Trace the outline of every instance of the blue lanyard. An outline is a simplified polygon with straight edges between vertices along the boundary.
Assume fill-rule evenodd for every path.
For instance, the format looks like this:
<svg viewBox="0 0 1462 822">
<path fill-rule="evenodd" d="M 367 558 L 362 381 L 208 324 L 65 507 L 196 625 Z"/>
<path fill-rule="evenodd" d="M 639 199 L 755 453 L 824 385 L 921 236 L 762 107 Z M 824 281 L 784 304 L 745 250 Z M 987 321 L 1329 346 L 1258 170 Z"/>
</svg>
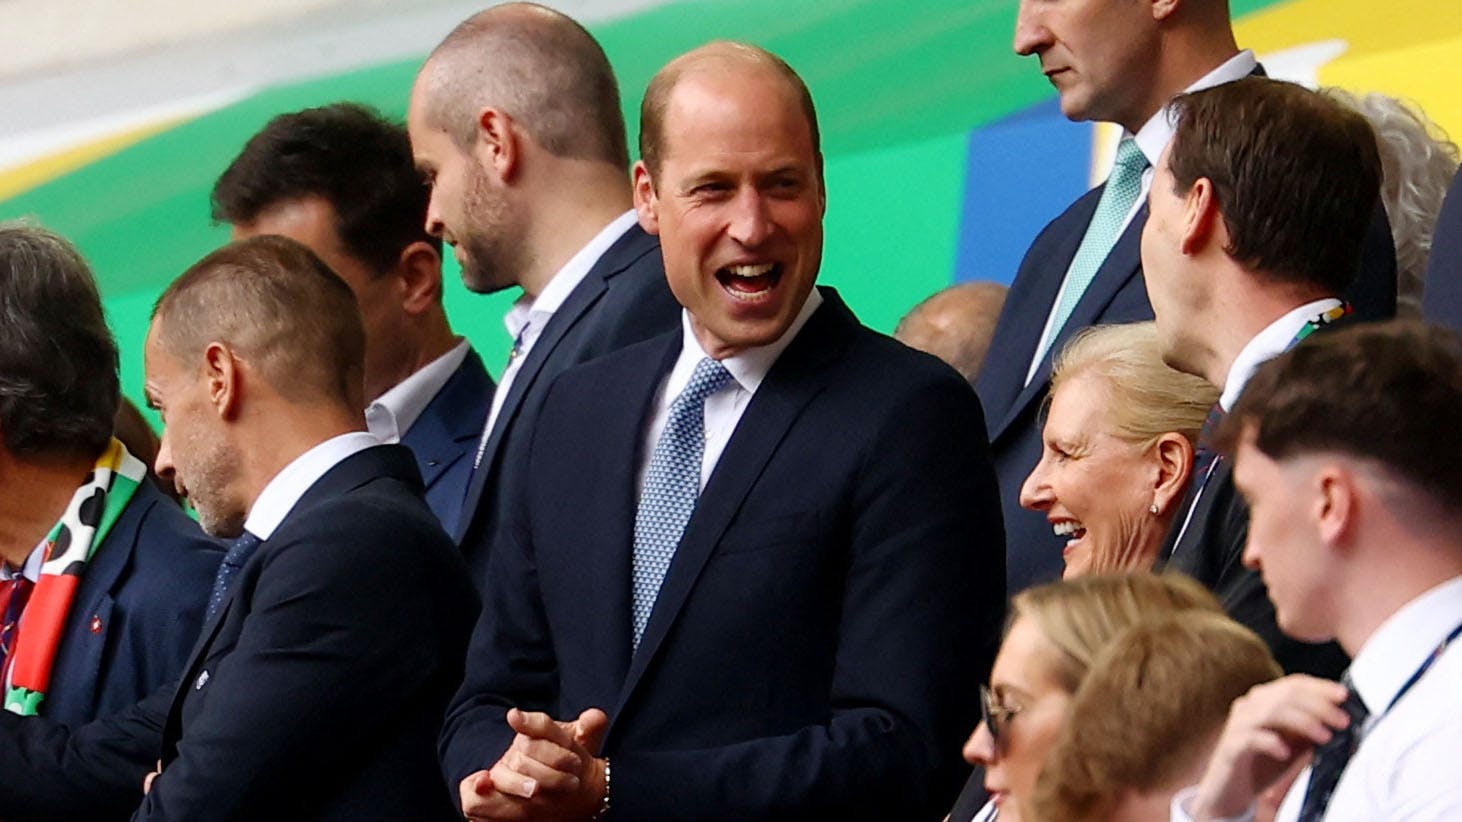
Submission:
<svg viewBox="0 0 1462 822">
<path fill-rule="evenodd" d="M 1424 675 L 1443 654 L 1452 641 L 1462 634 L 1462 624 L 1459 624 L 1442 640 L 1420 666 L 1402 686 L 1396 695 L 1390 702 L 1382 716 L 1391 711 L 1402 698 Z"/>
</svg>

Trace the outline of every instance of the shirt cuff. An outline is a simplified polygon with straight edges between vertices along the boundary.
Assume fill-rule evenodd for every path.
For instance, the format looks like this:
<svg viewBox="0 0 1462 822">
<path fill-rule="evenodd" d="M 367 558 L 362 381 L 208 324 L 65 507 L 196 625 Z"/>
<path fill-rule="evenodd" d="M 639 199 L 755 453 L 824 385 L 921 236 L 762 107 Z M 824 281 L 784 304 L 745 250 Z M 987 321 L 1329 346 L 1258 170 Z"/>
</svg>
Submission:
<svg viewBox="0 0 1462 822">
<path fill-rule="evenodd" d="M 1194 817 L 1192 809 L 1198 795 L 1199 786 L 1193 785 L 1179 791 L 1174 795 L 1170 809 L 1170 822 L 1194 822 Z M 1214 822 L 1252 822 L 1255 818 L 1255 809 L 1252 805 L 1241 815 L 1222 818 Z"/>
</svg>

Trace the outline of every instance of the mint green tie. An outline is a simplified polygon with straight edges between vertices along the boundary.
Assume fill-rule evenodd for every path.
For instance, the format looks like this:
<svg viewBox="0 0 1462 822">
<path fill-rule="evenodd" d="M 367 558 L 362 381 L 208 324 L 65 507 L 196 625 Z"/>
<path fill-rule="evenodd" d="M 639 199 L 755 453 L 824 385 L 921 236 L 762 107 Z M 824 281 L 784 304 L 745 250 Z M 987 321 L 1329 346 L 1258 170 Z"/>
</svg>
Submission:
<svg viewBox="0 0 1462 822">
<path fill-rule="evenodd" d="M 1050 327 L 1046 348 L 1055 340 L 1119 237 L 1127 217 L 1140 193 L 1143 172 L 1148 166 L 1146 158 L 1131 137 L 1124 137 L 1119 145 L 1115 162 L 1097 206 L 1073 261 L 1058 298 L 1056 312 Z"/>
</svg>

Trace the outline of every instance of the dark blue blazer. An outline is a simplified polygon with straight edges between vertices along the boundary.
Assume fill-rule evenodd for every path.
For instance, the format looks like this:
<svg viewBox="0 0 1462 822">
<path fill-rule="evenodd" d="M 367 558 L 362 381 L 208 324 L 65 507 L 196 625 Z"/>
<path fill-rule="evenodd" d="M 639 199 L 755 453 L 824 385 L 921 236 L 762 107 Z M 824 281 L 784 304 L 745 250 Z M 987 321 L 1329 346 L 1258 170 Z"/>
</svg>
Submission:
<svg viewBox="0 0 1462 822">
<path fill-rule="evenodd" d="M 1153 317 L 1141 271 L 1140 238 L 1148 213 L 1144 204 L 1114 246 L 1041 361 L 1029 385 L 1024 380 L 1064 278 L 1099 201 L 1103 186 L 1082 196 L 1038 235 L 1019 267 L 1001 312 L 984 367 L 974 384 L 986 411 L 992 454 L 998 476 L 1007 535 L 1009 590 L 1013 593 L 1040 582 L 1057 579 L 1062 571 L 1062 539 L 1055 537 L 1043 514 L 1019 507 L 1020 488 L 1040 457 L 1043 402 L 1048 391 L 1052 360 L 1077 331 L 1091 325 L 1143 321 Z M 1395 253 L 1384 211 L 1378 206 L 1365 241 L 1360 272 L 1347 295 L 1360 320 L 1394 317 L 1396 292 Z"/>
<path fill-rule="evenodd" d="M 94 555 L 80 581 L 53 666 L 52 684 L 39 712 L 57 722 L 74 727 L 123 710 L 178 676 L 200 631 L 222 548 L 204 535 L 174 501 L 164 496 L 150 481 L 143 481 Z"/>
<path fill-rule="evenodd" d="M 399 441 L 413 451 L 425 488 L 425 500 L 450 535 L 456 532 L 476 450 L 491 403 L 495 386 L 476 351 L 469 349 L 467 356 Z"/>
<path fill-rule="evenodd" d="M 1458 173 L 1448 191 L 1438 218 L 1424 282 L 1423 303 L 1423 315 L 1426 320 L 1462 332 L 1462 172 Z"/>
<path fill-rule="evenodd" d="M 980 714 L 974 686 L 985 679 L 996 648 L 1004 609 L 1003 543 L 994 480 L 982 434 L 967 423 L 982 416 L 976 396 L 952 369 L 861 326 L 833 291 L 825 289 L 825 301 L 771 369 L 749 404 L 705 488 L 668 571 L 637 653 L 631 651 L 631 564 L 637 471 L 651 402 L 682 346 L 679 329 L 565 373 L 553 384 L 534 434 L 524 483 L 489 565 L 483 614 L 474 633 L 467 678 L 448 715 L 440 747 L 449 784 L 494 763 L 512 740 L 503 712 L 515 705 L 572 718 L 590 706 L 604 708 L 612 721 L 602 750 L 613 762 L 613 815 L 632 820 L 939 818 L 967 773 L 958 750 Z"/>
<path fill-rule="evenodd" d="M 460 556 L 424 502 L 412 454 L 400 445 L 382 445 L 357 453 L 331 469 L 314 484 L 236 575 L 219 614 L 205 623 L 178 683 L 161 688 L 126 711 L 69 731 L 43 718 L 0 714 L 0 817 L 7 819 L 116 818 L 198 820 L 309 819 L 460 819 L 435 762 L 434 742 L 444 707 L 461 676 L 462 658 L 477 605 Z M 140 790 L 143 777 L 160 758 L 164 769 L 145 798 Z"/>
<path fill-rule="evenodd" d="M 503 515 L 506 490 L 521 480 L 515 478 L 524 460 L 533 425 L 550 384 L 561 373 L 572 366 L 679 327 L 681 308 L 667 287 L 658 240 L 634 225 L 600 257 L 589 272 L 554 314 L 530 350 L 510 386 L 480 462 L 469 483 L 461 517 L 455 535 L 480 589 L 494 536 Z"/>
</svg>

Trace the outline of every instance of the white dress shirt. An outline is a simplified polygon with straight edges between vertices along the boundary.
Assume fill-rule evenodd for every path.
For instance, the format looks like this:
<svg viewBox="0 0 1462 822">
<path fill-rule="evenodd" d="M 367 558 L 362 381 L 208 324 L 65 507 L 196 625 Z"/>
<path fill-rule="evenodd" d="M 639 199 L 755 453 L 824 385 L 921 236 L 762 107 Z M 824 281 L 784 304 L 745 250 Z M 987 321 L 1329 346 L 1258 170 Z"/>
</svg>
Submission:
<svg viewBox="0 0 1462 822">
<path fill-rule="evenodd" d="M 1350 679 L 1369 712 L 1358 748 L 1341 775 L 1326 811 L 1327 822 L 1371 820 L 1413 820 L 1431 822 L 1462 819 L 1462 690 L 1462 639 L 1452 642 L 1426 672 L 1388 711 L 1401 689 L 1439 645 L 1462 621 L 1462 576 L 1432 588 L 1403 607 L 1384 622 L 1363 645 L 1349 668 Z M 1306 768 L 1288 791 L 1276 817 L 1277 822 L 1292 822 L 1297 819 L 1311 775 Z M 1171 819 L 1189 822 L 1197 788 L 1185 789 L 1174 798 Z M 1252 820 L 1252 812 L 1233 820 Z"/>
<path fill-rule="evenodd" d="M 338 435 L 309 449 L 286 466 L 269 481 L 256 499 L 247 516 L 244 528 L 262 541 L 269 538 L 307 490 L 326 473 L 347 458 L 363 450 L 380 444 L 373 434 L 357 431 Z"/>
<path fill-rule="evenodd" d="M 1250 378 L 1260 365 L 1289 349 L 1299 331 L 1309 322 L 1325 312 L 1342 304 L 1340 300 L 1333 298 L 1325 298 L 1299 306 L 1273 322 L 1248 342 L 1239 352 L 1230 367 L 1219 402 L 1225 412 L 1230 411 Z"/>
<path fill-rule="evenodd" d="M 1117 236 L 1121 236 L 1146 201 L 1159 159 L 1173 136 L 1175 129 L 1170 106 L 1164 106 L 1147 121 L 1132 138 L 1149 163 L 1143 173 L 1138 197 L 1127 214 Z M 1253 73 L 1259 64 L 1252 51 L 1243 50 L 1186 88 L 1185 92 L 1198 91 L 1240 79 Z M 1040 356 L 1033 357 L 1026 379 L 1027 384 L 1033 379 L 1051 338 L 1062 329 L 1052 328 L 1059 299 L 1052 304 L 1040 342 L 1035 350 Z M 1069 267 L 1057 294 L 1063 290 L 1070 273 Z"/>
<path fill-rule="evenodd" d="M 815 287 L 785 333 L 771 344 L 745 350 L 720 360 L 734 379 L 731 384 L 706 398 L 704 405 L 705 437 L 701 466 L 700 485 L 703 489 L 752 397 L 775 362 L 824 300 Z M 688 384 L 698 363 L 708 356 L 694 335 L 688 312 L 682 312 L 683 342 L 679 357 L 660 387 L 653 405 L 654 411 L 649 420 L 637 476 L 637 488 L 642 488 L 652 452 L 666 425 L 670 407 Z"/>
<path fill-rule="evenodd" d="M 469 342 L 463 338 L 450 350 L 422 367 L 370 403 L 365 410 L 366 427 L 380 442 L 389 444 L 399 442 L 464 361 L 470 348 Z"/>
<path fill-rule="evenodd" d="M 610 222 L 567 262 L 550 280 L 536 299 L 524 295 L 516 301 L 504 317 L 504 325 L 515 342 L 515 355 L 510 358 L 498 382 L 476 455 L 476 462 L 480 462 L 483 451 L 522 363 L 551 318 L 604 254 L 637 223 L 637 213 L 631 209 Z"/>
</svg>

